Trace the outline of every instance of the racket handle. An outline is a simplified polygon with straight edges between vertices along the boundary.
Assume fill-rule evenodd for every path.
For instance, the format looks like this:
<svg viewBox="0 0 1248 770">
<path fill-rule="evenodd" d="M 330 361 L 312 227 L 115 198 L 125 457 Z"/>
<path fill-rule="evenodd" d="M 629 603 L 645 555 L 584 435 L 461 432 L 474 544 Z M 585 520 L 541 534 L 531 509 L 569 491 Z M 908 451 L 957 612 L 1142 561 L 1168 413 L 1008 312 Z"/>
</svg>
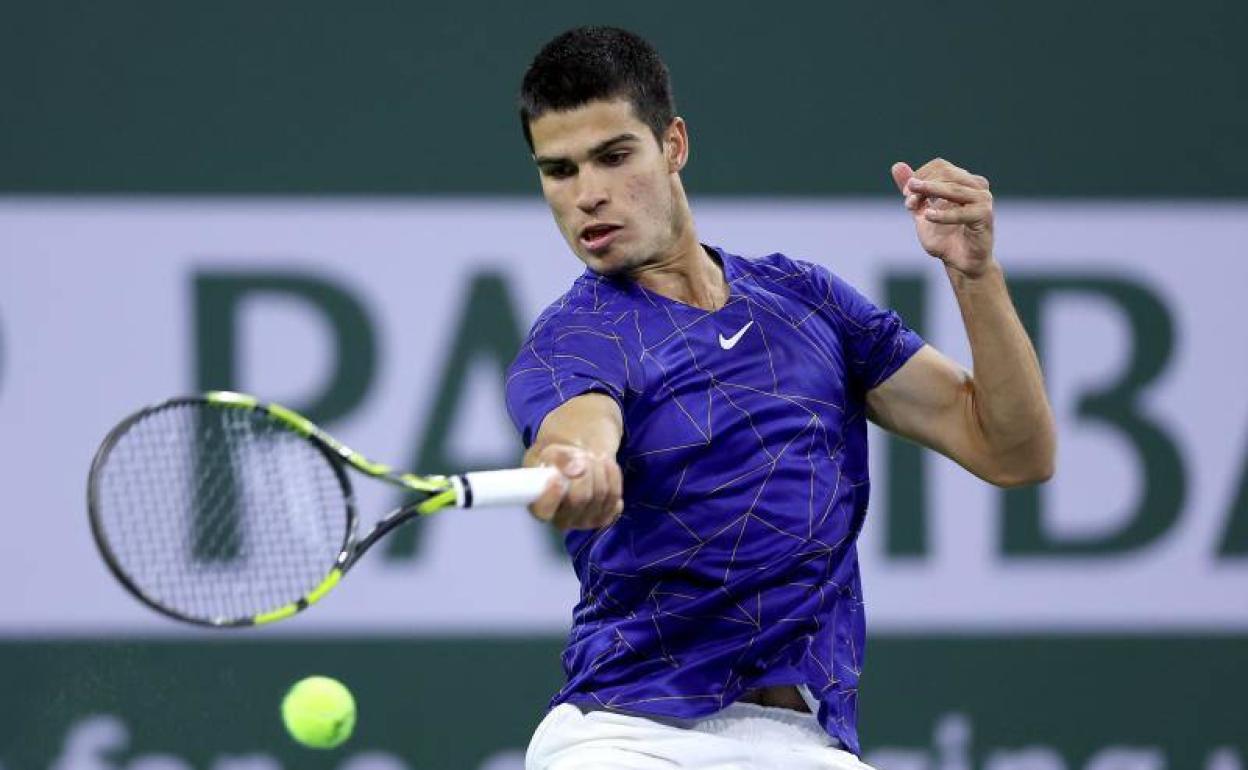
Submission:
<svg viewBox="0 0 1248 770">
<path fill-rule="evenodd" d="M 534 467 L 475 472 L 452 477 L 457 496 L 456 506 L 466 508 L 508 505 L 527 505 L 541 495 L 550 479 L 558 475 L 558 470 L 551 467 Z"/>
</svg>

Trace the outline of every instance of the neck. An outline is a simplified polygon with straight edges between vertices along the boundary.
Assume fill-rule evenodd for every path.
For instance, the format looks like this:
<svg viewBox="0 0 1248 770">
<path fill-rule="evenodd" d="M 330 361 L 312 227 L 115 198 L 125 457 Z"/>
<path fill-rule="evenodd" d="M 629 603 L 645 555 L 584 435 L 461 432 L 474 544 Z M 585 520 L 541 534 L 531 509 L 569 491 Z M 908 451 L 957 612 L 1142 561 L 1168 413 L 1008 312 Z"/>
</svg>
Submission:
<svg viewBox="0 0 1248 770">
<path fill-rule="evenodd" d="M 710 311 L 718 310 L 726 303 L 729 292 L 723 270 L 701 245 L 692 224 L 687 207 L 676 240 L 668 252 L 631 271 L 628 277 L 647 290 L 672 300 Z"/>
</svg>

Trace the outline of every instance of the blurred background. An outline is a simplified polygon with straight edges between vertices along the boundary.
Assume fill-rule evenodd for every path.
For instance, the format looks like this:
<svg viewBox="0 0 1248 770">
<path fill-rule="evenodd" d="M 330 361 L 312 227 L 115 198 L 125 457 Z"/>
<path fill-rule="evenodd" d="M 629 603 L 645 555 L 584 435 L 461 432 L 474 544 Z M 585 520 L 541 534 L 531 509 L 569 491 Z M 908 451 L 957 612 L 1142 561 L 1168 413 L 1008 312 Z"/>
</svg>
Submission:
<svg viewBox="0 0 1248 770">
<path fill-rule="evenodd" d="M 150 3 L 5 3 L 0 38 L 0 472 L 4 517 L 0 556 L 0 769 L 273 770 L 280 768 L 518 770 L 528 736 L 562 677 L 558 658 L 577 588 L 556 540 L 519 510 L 450 514 L 409 529 L 370 557 L 316 610 L 259 632 L 207 633 L 178 627 L 145 611 L 106 574 L 89 536 L 84 501 L 85 474 L 97 442 L 128 411 L 170 395 L 209 388 L 245 389 L 302 410 L 372 458 L 429 472 L 514 464 L 522 450 L 503 409 L 501 375 L 533 319 L 579 272 L 545 210 L 514 110 L 515 91 L 528 60 L 554 34 L 583 22 L 627 26 L 653 41 L 672 69 L 679 111 L 690 124 L 693 157 L 685 176 L 703 240 L 751 257 L 776 251 L 826 264 L 970 365 L 944 272 L 920 251 L 888 176 L 889 163 L 944 157 L 991 178 L 998 204 L 998 253 L 1044 363 L 1062 434 L 1058 474 L 1044 488 L 1001 493 L 908 444 L 873 433 L 873 506 L 861 546 L 871 638 L 860 703 L 865 757 L 882 770 L 1243 770 L 1248 754 L 1248 330 L 1241 307 L 1248 285 L 1248 51 L 1242 2 L 804 3 L 631 4 L 599 9 L 579 3 Z M 314 753 L 291 744 L 276 715 L 283 690 L 311 672 L 343 678 L 361 703 L 357 736 L 336 752 Z M 361 509 L 380 512 L 397 500 L 362 482 Z"/>
</svg>

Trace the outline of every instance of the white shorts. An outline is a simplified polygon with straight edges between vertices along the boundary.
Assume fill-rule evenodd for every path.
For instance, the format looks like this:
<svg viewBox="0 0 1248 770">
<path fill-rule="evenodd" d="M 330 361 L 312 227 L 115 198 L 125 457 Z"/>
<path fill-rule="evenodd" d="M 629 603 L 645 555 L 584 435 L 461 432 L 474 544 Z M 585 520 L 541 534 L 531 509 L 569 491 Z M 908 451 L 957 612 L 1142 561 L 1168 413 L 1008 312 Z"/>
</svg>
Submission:
<svg viewBox="0 0 1248 770">
<path fill-rule="evenodd" d="M 738 702 L 705 719 L 660 721 L 607 711 L 583 712 L 572 704 L 562 704 L 551 710 L 537 728 L 527 749 L 525 770 L 734 770 L 871 770 L 854 755 L 840 749 L 811 714 Z"/>
</svg>

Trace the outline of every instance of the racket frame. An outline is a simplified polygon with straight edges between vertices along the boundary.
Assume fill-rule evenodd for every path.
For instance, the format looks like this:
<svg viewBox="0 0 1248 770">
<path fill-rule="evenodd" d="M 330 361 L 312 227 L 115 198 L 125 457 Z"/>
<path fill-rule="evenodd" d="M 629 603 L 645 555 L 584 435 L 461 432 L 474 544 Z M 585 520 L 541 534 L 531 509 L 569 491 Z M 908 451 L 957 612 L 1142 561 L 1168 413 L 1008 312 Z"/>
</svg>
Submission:
<svg viewBox="0 0 1248 770">
<path fill-rule="evenodd" d="M 410 519 L 457 505 L 471 506 L 470 488 L 462 477 L 428 476 L 395 472 L 390 466 L 373 462 L 323 431 L 309 419 L 281 405 L 262 401 L 250 395 L 228 391 L 210 391 L 201 395 L 177 397 L 141 409 L 121 421 L 109 432 L 94 456 L 88 478 L 87 505 L 93 537 L 109 570 L 122 585 L 145 605 L 166 616 L 182 622 L 209 628 L 238 628 L 262 625 L 290 617 L 316 603 L 338 584 L 343 576 L 376 541 Z M 176 407 L 193 405 L 252 410 L 265 414 L 286 429 L 306 439 L 323 454 L 334 472 L 343 494 L 347 524 L 343 543 L 326 576 L 319 585 L 297 600 L 248 618 L 195 618 L 161 604 L 146 594 L 122 567 L 109 544 L 100 520 L 97 479 L 114 447 L 133 426 L 153 413 Z M 421 497 L 385 515 L 362 540 L 358 536 L 359 520 L 353 488 L 346 470 L 348 466 L 370 477 L 381 480 Z"/>
</svg>

